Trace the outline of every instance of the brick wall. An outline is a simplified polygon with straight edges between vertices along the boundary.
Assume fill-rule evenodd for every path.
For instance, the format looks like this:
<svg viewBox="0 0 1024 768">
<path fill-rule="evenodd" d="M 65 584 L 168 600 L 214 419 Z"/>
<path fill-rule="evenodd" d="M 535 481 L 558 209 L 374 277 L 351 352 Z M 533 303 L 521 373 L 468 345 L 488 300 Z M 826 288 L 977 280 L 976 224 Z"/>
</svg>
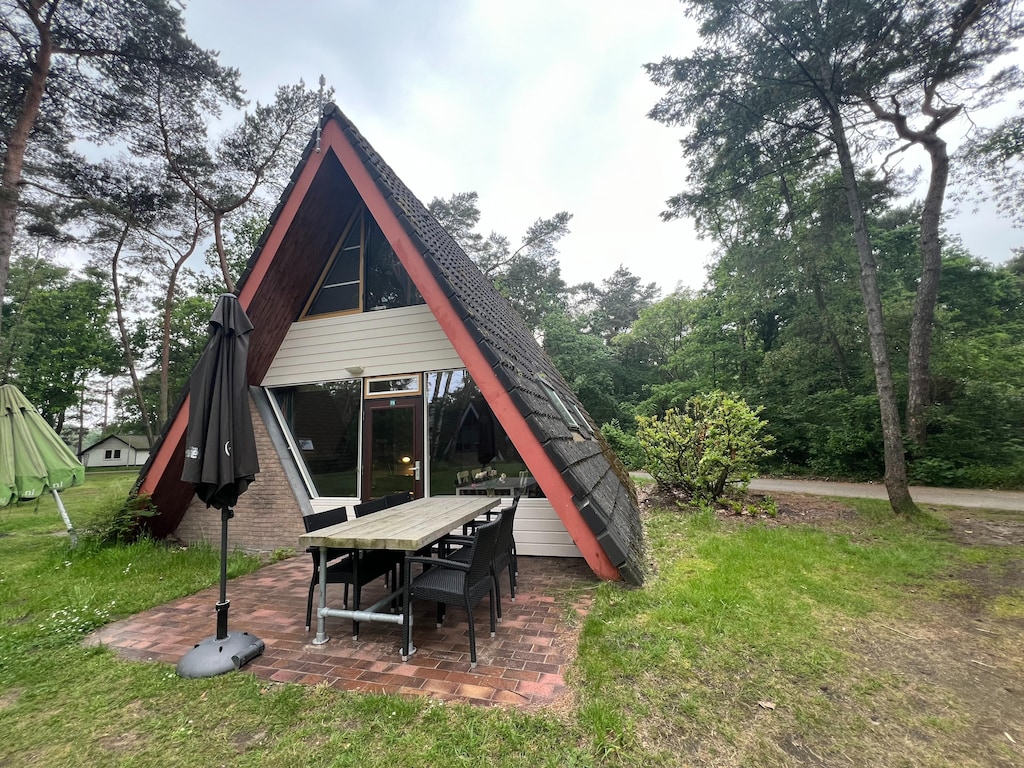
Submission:
<svg viewBox="0 0 1024 768">
<path fill-rule="evenodd" d="M 286 477 L 281 461 L 273 447 L 267 430 L 251 398 L 250 405 L 260 465 L 260 471 L 255 480 L 240 497 L 228 527 L 228 545 L 230 549 L 267 553 L 286 548 L 298 549 L 298 536 L 304 532 L 300 508 Z M 194 496 L 174 535 L 186 544 L 205 540 L 215 547 L 219 547 L 221 524 L 221 510 L 208 508 Z"/>
</svg>

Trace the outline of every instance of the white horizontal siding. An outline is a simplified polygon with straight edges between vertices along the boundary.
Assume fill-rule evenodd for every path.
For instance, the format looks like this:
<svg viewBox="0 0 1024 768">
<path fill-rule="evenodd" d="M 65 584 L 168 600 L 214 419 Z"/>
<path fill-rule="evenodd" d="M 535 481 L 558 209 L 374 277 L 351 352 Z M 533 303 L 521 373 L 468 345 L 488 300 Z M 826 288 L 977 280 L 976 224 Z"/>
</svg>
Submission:
<svg viewBox="0 0 1024 768">
<path fill-rule="evenodd" d="M 583 557 L 581 553 L 548 500 L 541 498 L 522 498 L 517 508 L 515 530 L 516 545 L 517 553 L 528 556 L 572 557 Z"/>
<path fill-rule="evenodd" d="M 292 324 L 262 383 L 263 387 L 312 383 L 352 378 L 345 368 L 357 366 L 363 368 L 362 377 L 458 368 L 464 367 L 461 360 L 427 306 L 418 306 L 303 321 Z"/>
<path fill-rule="evenodd" d="M 567 557 L 582 557 L 581 553 L 548 500 L 543 498 L 524 498 L 520 500 L 516 514 L 514 532 L 518 554 L 532 556 Z M 510 504 L 512 499 L 508 497 L 502 499 L 502 506 Z"/>
</svg>

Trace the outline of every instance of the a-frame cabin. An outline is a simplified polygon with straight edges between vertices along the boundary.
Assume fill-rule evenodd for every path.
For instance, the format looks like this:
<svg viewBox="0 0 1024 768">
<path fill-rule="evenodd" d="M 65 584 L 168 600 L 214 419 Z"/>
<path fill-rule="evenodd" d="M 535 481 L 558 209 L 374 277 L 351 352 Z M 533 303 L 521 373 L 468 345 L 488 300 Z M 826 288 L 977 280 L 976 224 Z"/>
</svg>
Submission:
<svg viewBox="0 0 1024 768">
<path fill-rule="evenodd" d="M 239 299 L 253 324 L 247 368 L 262 472 L 238 502 L 230 532 L 233 546 L 264 551 L 296 547 L 302 515 L 402 490 L 433 496 L 478 491 L 489 481 L 503 495 L 522 493 L 515 528 L 520 555 L 583 557 L 600 578 L 643 581 L 643 534 L 633 484 L 576 397 L 516 312 L 336 106 L 329 105 L 238 284 Z M 175 409 L 136 486 L 151 496 L 158 513 L 147 522 L 155 535 L 175 534 L 184 541 L 215 538 L 220 520 L 194 498 L 192 486 L 180 480 L 189 400 L 186 395 Z"/>
</svg>

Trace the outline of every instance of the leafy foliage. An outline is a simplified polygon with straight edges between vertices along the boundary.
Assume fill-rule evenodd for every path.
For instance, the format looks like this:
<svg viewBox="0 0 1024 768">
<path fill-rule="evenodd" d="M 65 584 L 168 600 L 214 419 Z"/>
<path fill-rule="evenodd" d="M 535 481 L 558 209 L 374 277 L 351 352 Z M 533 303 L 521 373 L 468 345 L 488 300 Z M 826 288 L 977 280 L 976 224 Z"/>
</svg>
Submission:
<svg viewBox="0 0 1024 768">
<path fill-rule="evenodd" d="M 662 418 L 638 416 L 637 438 L 646 455 L 646 467 L 660 485 L 680 487 L 693 496 L 713 500 L 719 498 L 729 485 L 744 489 L 756 470 L 758 461 L 771 454 L 771 436 L 762 432 L 767 423 L 759 418 L 760 408 L 752 409 L 739 397 L 720 391 L 691 398 L 682 412 L 670 408 Z"/>
<path fill-rule="evenodd" d="M 1 376 L 4 381 L 16 384 L 56 430 L 62 429 L 67 411 L 78 404 L 84 382 L 94 371 L 109 375 L 120 371 L 120 358 L 113 338 L 107 328 L 111 310 L 109 291 L 97 273 L 75 278 L 68 268 L 41 257 L 20 257 L 13 262 L 8 300 L 4 308 L 4 323 L 7 331 L 0 341 Z"/>
<path fill-rule="evenodd" d="M 455 193 L 448 199 L 434 198 L 427 206 L 429 211 L 515 308 L 530 328 L 537 330 L 548 314 L 565 310 L 567 287 L 561 276 L 557 255 L 557 242 L 569 232 L 568 225 L 572 217 L 567 211 L 558 212 L 549 218 L 538 218 L 526 231 L 518 248 L 513 250 L 509 237 L 492 231 L 486 238 L 478 229 L 481 216 L 476 192 Z"/>
<path fill-rule="evenodd" d="M 104 545 L 126 544 L 138 541 L 142 532 L 141 519 L 155 516 L 157 512 L 156 506 L 148 495 L 144 494 L 126 496 L 121 488 L 108 496 L 106 504 L 100 506 L 99 510 L 91 516 L 87 523 L 85 532 L 98 543 Z"/>
<path fill-rule="evenodd" d="M 644 450 L 636 435 L 623 430 L 617 420 L 601 425 L 601 433 L 609 445 L 628 470 L 635 471 L 644 469 L 645 461 L 645 455 Z"/>
<path fill-rule="evenodd" d="M 53 214 L 54 205 L 61 202 L 66 172 L 80 163 L 73 146 L 125 142 L 132 121 L 151 121 L 152 114 L 142 105 L 156 83 L 188 90 L 204 89 L 236 105 L 241 103 L 236 70 L 220 67 L 213 52 L 202 50 L 186 36 L 180 7 L 166 0 L 108 0 L 99 3 L 80 0 L 40 0 L 32 2 L 4 2 L 0 35 L 0 139 L 4 169 L 0 194 L 0 300 L 4 297 L 18 214 L 33 214 L 29 230 L 52 237 L 67 237 L 76 220 Z"/>
</svg>

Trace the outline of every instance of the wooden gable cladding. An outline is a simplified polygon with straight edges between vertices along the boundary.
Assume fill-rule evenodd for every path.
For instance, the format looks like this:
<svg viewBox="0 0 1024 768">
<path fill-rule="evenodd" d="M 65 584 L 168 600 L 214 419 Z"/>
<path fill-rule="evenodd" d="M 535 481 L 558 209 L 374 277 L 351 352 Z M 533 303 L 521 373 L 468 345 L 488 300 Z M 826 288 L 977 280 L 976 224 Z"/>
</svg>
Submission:
<svg viewBox="0 0 1024 768">
<path fill-rule="evenodd" d="M 238 285 L 240 299 L 254 327 L 250 340 L 247 375 L 250 382 L 258 382 L 268 370 L 285 335 L 299 313 L 330 255 L 354 206 L 358 203 L 358 195 L 336 154 L 329 150 L 302 164 L 297 170 Z M 147 520 L 146 525 L 154 536 L 167 536 L 176 529 L 194 493 L 193 486 L 180 480 L 184 461 L 184 440 L 188 414 L 186 394 L 179 403 L 141 474 L 136 490 L 150 494 L 160 514 Z"/>
<path fill-rule="evenodd" d="M 322 272 L 359 198 L 355 189 L 334 151 L 327 149 L 309 188 L 288 225 L 285 234 L 273 254 L 266 254 L 270 262 L 258 286 L 247 303 L 247 312 L 254 327 L 250 349 L 248 368 L 249 382 L 262 381 L 291 325 L 297 318 Z"/>
</svg>

